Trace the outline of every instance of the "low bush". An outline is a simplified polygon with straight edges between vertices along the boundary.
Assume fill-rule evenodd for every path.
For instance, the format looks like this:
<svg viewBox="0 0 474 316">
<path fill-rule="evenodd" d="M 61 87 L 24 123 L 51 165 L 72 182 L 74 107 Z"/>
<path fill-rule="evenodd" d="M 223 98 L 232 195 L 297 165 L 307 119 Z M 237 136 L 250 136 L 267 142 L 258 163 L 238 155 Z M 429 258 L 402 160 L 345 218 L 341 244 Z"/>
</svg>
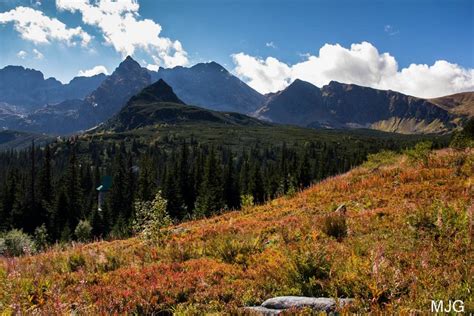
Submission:
<svg viewBox="0 0 474 316">
<path fill-rule="evenodd" d="M 135 218 L 133 222 L 133 228 L 134 232 L 144 239 L 149 241 L 161 239 L 163 233 L 161 229 L 172 224 L 172 220 L 166 210 L 167 205 L 167 201 L 162 197 L 161 192 L 158 192 L 153 201 L 140 201 L 135 203 Z"/>
<path fill-rule="evenodd" d="M 379 167 L 383 165 L 387 165 L 395 162 L 397 157 L 397 154 L 392 151 L 384 150 L 380 152 L 373 154 L 369 154 L 366 161 L 363 166 L 371 169 Z"/>
<path fill-rule="evenodd" d="M 428 164 L 429 158 L 433 144 L 431 141 L 424 141 L 416 144 L 414 148 L 408 149 L 403 152 L 406 154 L 410 161 L 415 162 L 420 162 L 425 166 Z"/>
<path fill-rule="evenodd" d="M 46 226 L 47 225 L 43 224 L 42 225 L 36 228 L 34 234 L 34 242 L 35 246 L 38 251 L 42 251 L 46 249 L 49 243 L 48 242 L 49 237 L 47 231 Z"/>
<path fill-rule="evenodd" d="M 92 236 L 92 227 L 88 220 L 80 220 L 78 224 L 75 229 L 74 234 L 79 242 L 86 242 L 90 240 Z"/>
<path fill-rule="evenodd" d="M 68 260 L 68 264 L 70 271 L 74 272 L 79 270 L 84 267 L 85 267 L 86 263 L 84 256 L 80 253 L 72 253 Z"/>
<path fill-rule="evenodd" d="M 458 149 L 470 148 L 474 147 L 474 119 L 470 119 L 467 123 L 462 131 L 454 133 L 451 141 L 450 146 L 451 147 Z"/>
<path fill-rule="evenodd" d="M 33 241 L 30 236 L 22 231 L 23 230 L 13 229 L 7 233 L 3 238 L 0 238 L 0 254 L 7 256 L 20 256 L 26 254 L 30 254 L 34 253 L 36 249 Z"/>
<path fill-rule="evenodd" d="M 327 252 L 323 247 L 314 249 L 308 246 L 303 246 L 289 253 L 290 263 L 288 273 L 289 282 L 292 288 L 296 289 L 299 295 L 310 296 L 324 296 L 328 295 L 325 284 L 329 277 L 331 267 L 327 257 Z"/>
<path fill-rule="evenodd" d="M 343 238 L 347 236 L 347 225 L 345 216 L 341 215 L 330 215 L 326 217 L 325 218 L 323 222 L 322 231 L 327 235 L 335 238 L 339 241 L 343 239 Z"/>
<path fill-rule="evenodd" d="M 226 263 L 232 263 L 245 264 L 248 257 L 252 254 L 261 251 L 261 246 L 260 239 L 255 237 L 249 236 L 245 236 L 230 235 L 223 237 L 214 239 L 212 243 L 206 245 L 206 253 L 211 256 L 219 259 Z"/>
</svg>

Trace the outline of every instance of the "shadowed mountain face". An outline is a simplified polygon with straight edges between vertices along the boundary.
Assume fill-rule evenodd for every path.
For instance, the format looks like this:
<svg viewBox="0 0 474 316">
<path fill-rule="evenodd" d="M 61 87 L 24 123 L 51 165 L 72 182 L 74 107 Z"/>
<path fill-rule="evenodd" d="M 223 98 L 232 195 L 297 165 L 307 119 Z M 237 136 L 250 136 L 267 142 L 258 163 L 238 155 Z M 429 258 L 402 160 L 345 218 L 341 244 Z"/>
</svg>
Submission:
<svg viewBox="0 0 474 316">
<path fill-rule="evenodd" d="M 8 103 L 13 106 L 21 107 L 28 110 L 33 110 L 48 104 L 52 104 L 61 102 L 67 99 L 81 99 L 97 88 L 106 77 L 103 73 L 92 77 L 76 77 L 67 84 L 63 84 L 54 78 L 45 79 L 41 72 L 33 69 L 26 69 L 21 66 L 8 66 L 0 70 L 0 102 Z"/>
<path fill-rule="evenodd" d="M 262 96 L 215 62 L 197 64 L 191 68 L 177 67 L 154 72 L 143 68 L 131 57 L 127 57 L 110 76 L 77 77 L 65 86 L 54 78 L 44 79 L 42 72 L 17 66 L 8 66 L 0 70 L 0 128 L 55 134 L 69 134 L 90 129 L 110 119 L 135 95 L 141 91 L 141 104 L 149 97 L 148 103 L 192 104 L 208 109 L 253 114 L 258 118 L 280 123 L 319 128 L 371 128 L 390 132 L 409 133 L 440 133 L 449 131 L 464 123 L 465 118 L 473 116 L 474 92 L 469 92 L 428 100 L 408 96 L 397 92 L 379 90 L 355 85 L 332 82 L 321 88 L 300 80 L 295 81 L 283 91 Z M 166 94 L 166 91 L 149 91 L 144 96 L 142 89 L 162 79 L 173 87 L 175 100 L 153 100 L 158 95 Z M 248 122 L 248 116 L 241 116 L 242 122 Z M 191 120 L 190 111 L 184 116 Z M 162 83 L 155 88 L 165 89 Z M 160 107 L 160 116 L 165 111 Z M 226 113 L 228 118 L 235 114 Z"/>
<path fill-rule="evenodd" d="M 242 114 L 235 113 L 217 112 L 193 106 L 188 106 L 177 97 L 173 90 L 164 80 L 161 79 L 142 90 L 139 94 L 131 98 L 118 114 L 102 126 L 100 130 L 112 130 L 117 132 L 121 132 L 138 128 L 159 124 L 167 124 L 178 125 L 183 123 L 200 124 L 206 124 L 211 123 L 215 124 L 236 125 L 242 126 L 245 125 L 267 125 L 258 120 Z"/>
<path fill-rule="evenodd" d="M 260 106 L 264 99 L 264 97 L 239 79 L 231 74 L 224 68 L 220 65 L 214 62 L 208 63 L 201 63 L 189 68 L 181 67 L 177 67 L 170 69 L 161 69 L 157 72 L 151 72 L 153 81 L 162 79 L 172 86 L 178 97 L 188 104 L 192 104 L 209 109 L 223 111 L 232 111 L 242 113 L 249 113 L 254 111 Z"/>
<path fill-rule="evenodd" d="M 128 100 L 142 89 L 151 83 L 150 75 L 147 70 L 143 68 L 135 61 L 131 57 L 127 57 L 115 70 L 112 74 L 102 81 L 98 88 L 86 96 L 84 100 L 76 99 L 67 100 L 58 104 L 46 106 L 28 115 L 27 119 L 22 121 L 17 124 L 16 129 L 39 132 L 43 132 L 55 134 L 67 134 L 91 128 L 105 121 L 117 113 Z"/>
<path fill-rule="evenodd" d="M 309 83 L 297 79 L 286 89 L 268 97 L 263 107 L 256 112 L 257 117 L 263 118 L 274 122 L 311 127 L 344 128 L 370 128 L 392 132 L 407 133 L 430 133 L 445 132 L 454 127 L 453 121 L 454 117 L 451 113 L 427 100 L 405 95 L 397 92 L 380 90 L 349 84 L 344 84 L 333 81 L 321 89 Z"/>
<path fill-rule="evenodd" d="M 86 98 L 84 103 L 79 110 L 79 120 L 84 120 L 86 128 L 94 126 L 103 122 L 117 113 L 128 100 L 133 96 L 151 83 L 151 78 L 147 70 L 143 68 L 134 60 L 129 55 L 102 84 Z"/>
</svg>

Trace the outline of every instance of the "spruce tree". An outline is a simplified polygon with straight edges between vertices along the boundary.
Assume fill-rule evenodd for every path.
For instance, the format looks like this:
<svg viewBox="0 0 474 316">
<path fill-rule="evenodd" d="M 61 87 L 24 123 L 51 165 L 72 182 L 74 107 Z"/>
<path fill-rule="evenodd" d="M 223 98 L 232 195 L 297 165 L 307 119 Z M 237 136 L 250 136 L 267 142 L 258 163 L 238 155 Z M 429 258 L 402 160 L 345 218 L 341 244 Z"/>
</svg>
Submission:
<svg viewBox="0 0 474 316">
<path fill-rule="evenodd" d="M 249 185 L 249 190 L 253 197 L 256 204 L 262 204 L 265 200 L 265 191 L 264 184 L 259 163 L 255 162 L 253 164 L 251 177 Z"/>
<path fill-rule="evenodd" d="M 67 202 L 67 211 L 69 215 L 69 223 L 71 226 L 69 231 L 72 231 L 76 226 L 82 216 L 82 206 L 81 202 L 82 192 L 80 186 L 78 172 L 77 160 L 75 147 L 73 147 L 70 157 L 65 179 L 67 184 L 66 186 Z"/>
<path fill-rule="evenodd" d="M 176 163 L 170 165 L 167 169 L 165 174 L 165 178 L 163 186 L 163 196 L 167 201 L 166 209 L 168 214 L 174 219 L 182 219 L 186 214 L 186 208 L 185 204 L 180 188 L 177 174 L 178 168 Z"/>
<path fill-rule="evenodd" d="M 230 209 L 236 209 L 240 208 L 241 201 L 240 200 L 240 194 L 238 184 L 238 182 L 236 181 L 234 173 L 235 173 L 233 163 L 233 158 L 231 153 L 227 159 L 227 163 L 224 170 L 223 177 L 223 191 L 224 199 L 226 206 Z"/>
<path fill-rule="evenodd" d="M 151 161 L 150 156 L 146 155 L 141 159 L 139 167 L 138 186 L 138 194 L 137 199 L 143 201 L 150 201 L 153 197 L 152 180 L 151 182 L 152 172 Z"/>
<path fill-rule="evenodd" d="M 221 168 L 219 163 L 218 163 L 214 149 L 211 150 L 206 161 L 202 186 L 201 186 L 199 195 L 196 202 L 196 215 L 201 216 L 209 216 L 218 212 L 223 209 L 225 205 L 223 195 L 221 179 Z"/>
<path fill-rule="evenodd" d="M 311 183 L 311 167 L 310 163 L 309 158 L 308 148 L 305 148 L 303 155 L 303 156 L 299 169 L 298 180 L 300 188 L 304 188 L 309 186 Z"/>
<path fill-rule="evenodd" d="M 51 153 L 50 146 L 46 145 L 44 152 L 43 164 L 40 172 L 39 181 L 39 193 L 41 200 L 47 203 L 51 203 L 53 198 L 52 176 L 51 173 Z"/>
</svg>

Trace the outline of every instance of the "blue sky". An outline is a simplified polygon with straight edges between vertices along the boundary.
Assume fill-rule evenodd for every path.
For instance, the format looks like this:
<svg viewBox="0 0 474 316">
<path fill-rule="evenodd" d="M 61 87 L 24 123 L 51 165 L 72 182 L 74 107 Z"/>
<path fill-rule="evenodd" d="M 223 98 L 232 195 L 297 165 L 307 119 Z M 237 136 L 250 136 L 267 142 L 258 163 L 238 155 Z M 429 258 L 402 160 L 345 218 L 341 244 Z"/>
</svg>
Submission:
<svg viewBox="0 0 474 316">
<path fill-rule="evenodd" d="M 131 13 L 136 21 L 151 20 L 162 28 L 157 37 L 168 39 L 168 45 L 156 44 L 142 48 L 154 40 L 146 37 L 140 42 L 129 44 L 116 40 L 104 40 L 105 29 L 96 22 L 84 22 L 85 16 L 91 11 L 50 0 L 0 0 L 0 67 L 9 64 L 18 64 L 38 69 L 65 82 L 82 71 L 103 65 L 110 73 L 133 46 L 133 57 L 143 65 L 154 69 L 160 66 L 190 65 L 204 61 L 216 60 L 262 93 L 280 89 L 299 76 L 320 86 L 331 78 L 382 88 L 393 88 L 419 94 L 426 90 L 428 83 L 410 91 L 407 84 L 400 83 L 400 74 L 412 64 L 433 66 L 441 60 L 460 67 L 464 84 L 445 92 L 455 92 L 472 88 L 472 69 L 474 65 L 474 1 L 449 0 L 441 1 L 413 0 L 306 1 L 298 0 L 211 0 L 141 0 L 136 3 L 132 0 L 123 0 L 128 6 L 121 16 Z M 21 35 L 25 30 L 18 30 L 18 24 L 28 18 L 25 13 L 5 15 L 20 7 L 29 7 L 49 18 L 61 21 L 67 30 L 80 27 L 82 32 L 92 37 L 86 45 L 81 45 L 84 37 L 60 34 L 49 38 L 45 43 Z M 363 59 L 368 67 L 322 69 L 330 62 L 320 56 L 320 49 L 325 45 L 340 45 L 341 49 L 335 55 L 340 57 L 335 64 L 356 62 L 351 44 L 370 43 L 361 49 L 370 56 L 373 48 L 379 53 L 373 60 Z M 437 81 L 437 86 L 447 85 L 442 80 L 455 81 L 453 76 L 459 69 L 442 65 L 427 73 L 410 67 L 410 77 L 404 74 L 403 80 L 419 81 L 420 76 L 438 75 L 440 71 L 452 71 Z M 384 66 L 372 74 L 366 74 L 364 69 L 373 70 L 372 62 L 391 64 L 382 54 L 387 53 L 396 60 L 396 72 Z M 314 72 L 323 72 L 317 75 L 302 74 L 295 66 L 309 60 L 311 56 L 321 59 L 316 63 L 305 64 Z M 92 0 L 86 5 L 91 8 L 98 4 Z M 393 75 L 379 75 L 391 71 Z M 163 53 L 171 58 L 158 56 Z M 328 49 L 327 56 L 334 53 Z M 439 88 L 434 87 L 432 95 Z"/>
</svg>

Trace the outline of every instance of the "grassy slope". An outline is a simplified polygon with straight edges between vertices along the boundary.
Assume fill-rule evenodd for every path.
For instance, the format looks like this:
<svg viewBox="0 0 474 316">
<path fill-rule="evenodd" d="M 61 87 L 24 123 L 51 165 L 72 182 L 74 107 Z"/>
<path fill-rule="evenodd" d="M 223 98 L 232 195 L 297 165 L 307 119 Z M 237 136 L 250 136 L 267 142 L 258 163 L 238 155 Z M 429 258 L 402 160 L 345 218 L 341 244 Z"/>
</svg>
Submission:
<svg viewBox="0 0 474 316">
<path fill-rule="evenodd" d="M 433 99 L 428 100 L 438 105 L 443 108 L 448 110 L 455 114 L 463 115 L 469 117 L 474 117 L 474 92 L 467 92 L 463 93 L 460 93 Z"/>
<path fill-rule="evenodd" d="M 37 308 L 47 313 L 76 310 L 88 314 L 123 312 L 149 313 L 169 308 L 187 314 L 197 311 L 226 311 L 245 305 L 257 304 L 273 295 L 292 294 L 306 294 L 356 297 L 358 311 L 429 311 L 431 299 L 472 299 L 473 253 L 469 235 L 467 214 L 472 198 L 474 179 L 474 152 L 456 152 L 444 150 L 433 153 L 427 165 L 408 161 L 406 157 L 385 158 L 385 164 L 373 163 L 357 168 L 348 173 L 324 181 L 292 197 L 284 197 L 262 206 L 248 208 L 240 212 L 232 212 L 209 219 L 190 222 L 169 229 L 167 237 L 160 243 L 149 245 L 137 239 L 77 245 L 65 250 L 54 249 L 42 254 L 0 261 L 0 309 L 32 311 Z M 339 242 L 321 231 L 324 217 L 341 203 L 347 203 L 348 237 Z M 316 273 L 319 277 L 307 280 Z"/>
<path fill-rule="evenodd" d="M 189 142 L 191 138 L 200 143 L 212 144 L 239 150 L 257 145 L 280 145 L 285 142 L 288 146 L 301 145 L 308 141 L 324 141 L 335 142 L 353 147 L 356 142 L 364 142 L 367 146 L 376 145 L 379 140 L 391 140 L 395 143 L 404 144 L 409 148 L 421 140 L 435 140 L 445 144 L 449 143 L 449 135 L 405 135 L 365 129 L 343 130 L 310 129 L 287 125 L 249 126 L 235 126 L 209 123 L 203 124 L 181 123 L 183 124 L 164 124 L 145 127 L 123 132 L 98 131 L 80 135 L 79 139 L 85 144 L 90 141 L 95 142 L 100 145 L 107 143 L 114 143 L 120 139 L 128 143 L 134 140 L 145 148 L 150 145 L 171 146 L 176 146 L 177 140 L 184 139 Z M 88 150 L 87 146 L 83 149 Z"/>
</svg>

